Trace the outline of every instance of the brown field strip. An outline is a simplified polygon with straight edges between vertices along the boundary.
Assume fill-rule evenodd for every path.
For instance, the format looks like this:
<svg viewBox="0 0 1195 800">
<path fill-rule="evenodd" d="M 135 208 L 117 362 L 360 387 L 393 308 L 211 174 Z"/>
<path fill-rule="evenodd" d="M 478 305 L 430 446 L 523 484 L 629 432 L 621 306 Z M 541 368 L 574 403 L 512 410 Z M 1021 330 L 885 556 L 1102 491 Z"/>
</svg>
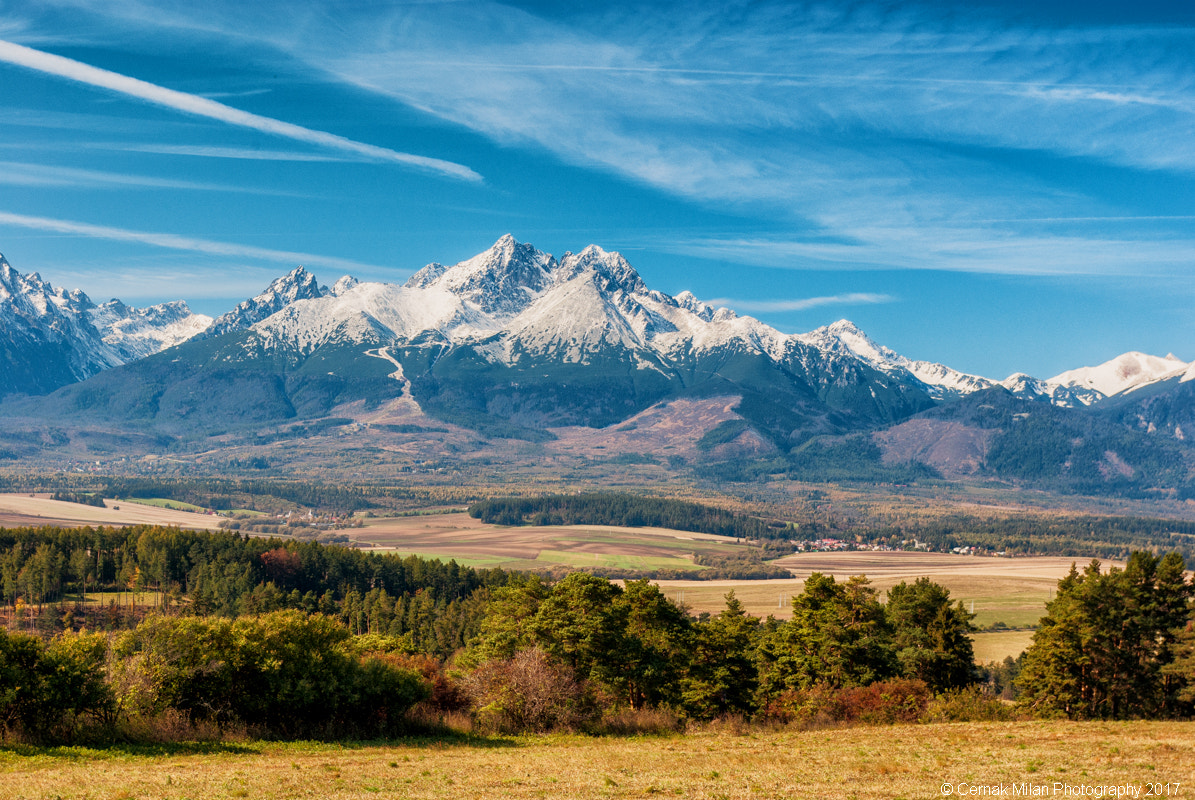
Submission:
<svg viewBox="0 0 1195 800">
<path fill-rule="evenodd" d="M 500 526 L 482 522 L 463 513 L 369 520 L 365 528 L 347 531 L 355 541 L 371 544 L 378 549 L 467 562 L 479 559 L 494 565 L 505 564 L 528 566 L 539 560 L 544 567 L 559 563 L 568 566 L 618 566 L 624 561 L 628 567 L 637 562 L 670 561 L 670 566 L 681 567 L 685 561 L 691 566 L 696 553 L 729 553 L 745 546 L 724 537 L 652 528 L 630 528 L 611 526 Z"/>
<path fill-rule="evenodd" d="M 77 527 L 84 526 L 126 526 L 143 524 L 158 525 L 203 530 L 217 530 L 221 518 L 216 516 L 106 499 L 104 508 L 68 502 L 51 500 L 48 495 L 0 494 L 0 527 L 43 526 Z"/>
<path fill-rule="evenodd" d="M 14 800 L 129 800 L 133 798 L 358 800 L 372 797 L 435 800 L 442 798 L 636 798 L 652 796 L 696 798 L 915 798 L 980 795 L 970 787 L 1006 786 L 997 796 L 1014 796 L 1013 784 L 1044 788 L 1036 797 L 1094 797 L 1094 787 L 1132 786 L 1136 797 L 1146 797 L 1148 785 L 1170 786 L 1152 797 L 1190 797 L 1195 789 L 1195 724 L 1162 722 L 1087 723 L 1019 722 L 747 732 L 743 736 L 718 727 L 670 737 L 544 736 L 491 740 L 353 745 L 249 742 L 231 745 L 163 746 L 141 756 L 136 748 L 38 750 L 19 746 L 0 750 L 0 796 Z"/>
</svg>

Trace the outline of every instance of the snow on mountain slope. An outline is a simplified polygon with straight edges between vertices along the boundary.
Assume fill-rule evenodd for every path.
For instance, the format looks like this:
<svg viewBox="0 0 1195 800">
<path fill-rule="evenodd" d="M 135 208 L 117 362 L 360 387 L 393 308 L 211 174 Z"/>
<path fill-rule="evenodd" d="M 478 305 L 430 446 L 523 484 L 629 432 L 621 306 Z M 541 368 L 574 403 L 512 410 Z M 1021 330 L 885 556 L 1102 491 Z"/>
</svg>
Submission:
<svg viewBox="0 0 1195 800">
<path fill-rule="evenodd" d="M 1190 365 L 1171 354 L 1161 358 L 1133 351 L 1094 367 L 1084 367 L 1064 372 L 1048 380 L 1048 384 L 1094 390 L 1106 398 L 1187 370 Z"/>
<path fill-rule="evenodd" d="M 210 324 L 210 318 L 193 314 L 182 301 L 137 310 L 115 300 L 97 307 L 81 290 L 68 291 L 53 287 L 36 273 L 20 274 L 0 254 L 0 362 L 7 365 L 0 377 L 0 396 L 11 393 L 43 394 L 67 384 L 83 380 L 101 371 L 145 356 L 187 339 Z"/>
<path fill-rule="evenodd" d="M 588 363 L 592 357 L 613 350 L 646 350 L 644 315 L 628 315 L 623 308 L 600 290 L 594 273 L 588 272 L 553 287 L 507 325 L 501 338 L 501 351 L 489 346 L 486 354 L 508 363 L 519 360 L 525 355 L 533 357 L 554 357 L 569 363 Z"/>
<path fill-rule="evenodd" d="M 119 356 L 121 364 L 148 356 L 190 339 L 207 329 L 213 321 L 209 316 L 193 313 L 184 301 L 176 301 L 140 309 L 127 306 L 119 300 L 114 299 L 89 311 L 89 319 L 104 340 Z"/>
<path fill-rule="evenodd" d="M 431 264 L 418 272 L 406 284 L 407 288 L 442 288 L 489 315 L 513 315 L 522 310 L 552 283 L 552 274 L 557 266 L 555 259 L 530 245 L 517 242 L 510 234 L 502 236 L 489 250 L 446 269 L 441 264 Z"/>
<path fill-rule="evenodd" d="M 324 296 L 328 291 L 320 287 L 315 277 L 303 267 L 299 266 L 286 275 L 274 280 L 262 293 L 237 305 L 234 309 L 217 318 L 203 334 L 207 338 L 234 331 L 247 329 L 299 300 L 314 299 Z M 350 282 L 354 279 L 346 277 Z"/>
<path fill-rule="evenodd" d="M 322 297 L 296 301 L 254 325 L 251 329 L 266 343 L 283 343 L 304 352 L 326 341 L 349 318 L 366 318 L 394 339 L 407 340 L 423 334 L 434 333 L 439 339 L 448 341 L 489 334 L 498 328 L 493 318 L 463 302 L 460 298 L 438 285 L 421 288 L 408 288 L 386 283 L 362 282 L 338 294 L 330 293 Z"/>
<path fill-rule="evenodd" d="M 852 354 L 876 369 L 889 374 L 907 373 L 925 386 L 929 394 L 936 399 L 956 397 L 993 386 L 994 382 L 982 377 L 960 372 L 944 365 L 931 362 L 913 360 L 875 342 L 852 323 L 847 320 L 841 320 L 795 338 L 822 351 Z"/>
</svg>

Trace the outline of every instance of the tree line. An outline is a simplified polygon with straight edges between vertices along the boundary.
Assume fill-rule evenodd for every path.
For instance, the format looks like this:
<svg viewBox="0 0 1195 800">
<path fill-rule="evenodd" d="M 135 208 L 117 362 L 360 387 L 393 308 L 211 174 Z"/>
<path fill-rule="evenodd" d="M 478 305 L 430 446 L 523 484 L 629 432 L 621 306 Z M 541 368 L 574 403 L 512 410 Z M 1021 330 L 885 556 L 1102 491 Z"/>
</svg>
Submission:
<svg viewBox="0 0 1195 800">
<path fill-rule="evenodd" d="M 845 581 L 814 573 L 792 599 L 790 620 L 749 616 L 731 592 L 721 613 L 692 615 L 647 580 L 616 582 L 581 572 L 553 582 L 540 577 L 304 543 L 249 539 L 229 533 L 143 527 L 125 529 L 0 529 L 0 577 L 18 629 L 17 608 L 56 602 L 50 618 L 79 607 L 86 592 L 139 587 L 157 592 L 159 609 L 85 632 L 65 620 L 58 635 L 0 632 L 0 725 L 34 738 L 69 739 L 83 731 L 106 737 L 174 715 L 188 724 L 239 725 L 268 735 L 393 735 L 414 704 L 437 713 L 465 713 L 483 730 L 601 729 L 619 714 L 658 714 L 680 722 L 731 715 L 791 722 L 886 721 L 1004 716 L 1011 712 L 981 688 L 985 680 L 994 692 L 1015 679 L 1024 713 L 1082 718 L 1188 717 L 1195 713 L 1195 632 L 1192 628 L 1194 584 L 1186 579 L 1182 556 L 1134 552 L 1124 569 L 1072 571 L 1061 583 L 1022 662 L 983 672 L 973 664 L 972 615 L 941 586 L 926 578 L 892 587 L 884 600 L 862 575 Z"/>
<path fill-rule="evenodd" d="M 70 474 L 41 475 L 14 473 L 0 474 L 0 492 L 59 492 L 81 496 L 97 496 L 103 498 L 164 498 L 217 510 L 244 508 L 269 511 L 298 507 L 313 509 L 326 514 L 346 515 L 358 511 L 380 508 L 426 505 L 440 503 L 465 503 L 476 499 L 477 492 L 457 487 L 418 487 L 290 481 L 262 478 L 181 478 L 121 476 L 97 476 Z"/>
<path fill-rule="evenodd" d="M 926 701 L 935 694 L 961 689 L 974 681 L 971 614 L 942 587 L 924 578 L 892 588 L 885 604 L 864 577 L 838 582 L 832 577 L 815 573 L 792 601 L 793 617 L 787 621 L 750 617 L 731 592 L 721 614 L 690 616 L 645 579 L 618 585 L 587 573 L 573 573 L 552 586 L 532 576 L 496 590 L 478 636 L 455 662 L 466 670 L 464 681 L 486 723 L 499 730 L 546 729 L 562 724 L 579 724 L 604 708 L 665 709 L 683 719 L 706 720 L 728 714 L 790 718 L 806 715 L 818 694 L 837 694 L 885 682 L 889 692 Z"/>
<path fill-rule="evenodd" d="M 491 524 L 510 525 L 558 525 L 591 524 L 632 527 L 656 527 L 749 539 L 783 538 L 784 525 L 772 526 L 762 519 L 711 506 L 683 501 L 612 492 L 557 494 L 532 497 L 496 497 L 472 504 L 467 510 L 471 516 Z"/>
<path fill-rule="evenodd" d="M 496 497 L 470 505 L 469 515 L 495 525 L 547 525 L 580 524 L 661 527 L 769 542 L 803 542 L 830 537 L 867 544 L 881 544 L 898 548 L 913 538 L 942 553 L 964 545 L 1014 555 L 1048 555 L 1126 559 L 1135 549 L 1159 553 L 1175 551 L 1188 560 L 1195 559 L 1195 522 L 1143 517 L 1080 515 L 1062 517 L 1032 514 L 984 517 L 958 513 L 900 521 L 836 519 L 819 511 L 816 503 L 784 519 L 765 519 L 697 503 L 621 493 L 604 492 L 520 497 Z"/>
<path fill-rule="evenodd" d="M 246 537 L 230 532 L 200 532 L 153 526 L 135 526 L 124 528 L 34 528 L 0 529 L 0 598 L 15 619 L 36 630 L 40 622 L 62 627 L 62 615 L 78 612 L 94 628 L 125 627 L 150 609 L 131 615 L 121 609 L 136 600 L 133 591 L 153 591 L 157 607 L 174 606 L 193 614 L 231 617 L 287 609 L 337 616 L 371 632 L 409 636 L 418 647 L 442 654 L 452 653 L 479 624 L 481 604 L 470 597 L 505 583 L 509 575 L 501 570 L 477 570 L 451 562 L 375 553 L 318 543 Z M 104 592 L 108 605 L 83 605 L 89 593 Z M 47 605 L 54 605 L 55 615 L 40 614 Z M 127 604 L 119 594 L 130 593 Z"/>
</svg>

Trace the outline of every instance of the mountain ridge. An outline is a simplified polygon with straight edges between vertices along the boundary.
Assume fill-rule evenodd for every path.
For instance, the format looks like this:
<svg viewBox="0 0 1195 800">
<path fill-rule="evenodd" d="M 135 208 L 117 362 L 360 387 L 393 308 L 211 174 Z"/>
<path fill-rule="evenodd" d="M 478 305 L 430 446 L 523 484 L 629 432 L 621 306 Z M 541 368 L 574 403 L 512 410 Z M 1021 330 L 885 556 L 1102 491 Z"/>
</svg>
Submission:
<svg viewBox="0 0 1195 800">
<path fill-rule="evenodd" d="M 18 426 L 8 453 L 36 453 L 41 448 L 174 448 L 246 452 L 284 435 L 297 458 L 328 459 L 314 448 L 334 446 L 328 437 L 301 446 L 305 432 L 339 429 L 351 463 L 396 457 L 388 454 L 443 447 L 457 459 L 504 439 L 547 448 L 558 436 L 630 448 L 634 436 L 569 434 L 577 429 L 611 432 L 633 420 L 655 419 L 653 437 L 671 466 L 713 480 L 868 480 L 894 483 L 976 477 L 1044 486 L 1067 492 L 1113 491 L 1135 496 L 1194 496 L 1195 368 L 1176 359 L 1130 353 L 1099 366 L 1069 371 L 1044 381 L 1019 373 L 999 382 L 900 355 L 844 319 L 805 334 L 785 334 L 754 318 L 706 304 L 687 291 L 673 297 L 650 288 L 624 257 L 594 245 L 557 258 L 506 235 L 486 251 L 451 266 L 430 263 L 401 285 L 341 278 L 329 290 L 300 266 L 187 340 L 126 362 L 91 324 L 92 353 L 112 354 L 106 368 L 43 396 L 0 403 L 0 423 Z M 158 330 L 145 349 L 157 348 L 169 326 L 191 321 L 173 335 L 183 338 L 201 321 L 180 303 L 136 313 L 116 301 L 95 308 L 82 292 L 66 292 L 23 278 L 22 303 L 44 317 L 65 307 L 68 321 L 99 319 L 130 341 L 136 324 Z M 378 424 L 403 433 L 402 450 L 378 449 L 369 439 Z M 668 443 L 668 419 L 711 425 Z M 6 286 L 20 277 L 4 263 Z"/>
</svg>

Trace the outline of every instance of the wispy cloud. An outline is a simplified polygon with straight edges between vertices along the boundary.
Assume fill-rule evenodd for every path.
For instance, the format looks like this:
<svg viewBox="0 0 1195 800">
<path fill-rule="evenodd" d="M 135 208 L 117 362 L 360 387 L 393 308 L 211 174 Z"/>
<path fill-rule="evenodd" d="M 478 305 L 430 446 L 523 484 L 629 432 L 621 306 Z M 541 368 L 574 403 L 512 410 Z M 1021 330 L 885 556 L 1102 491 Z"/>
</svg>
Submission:
<svg viewBox="0 0 1195 800">
<path fill-rule="evenodd" d="M 206 98 L 170 89 L 127 76 L 94 67 L 74 60 L 0 40 L 0 61 L 115 92 L 157 105 L 286 138 L 357 155 L 373 160 L 397 163 L 438 173 L 453 178 L 476 182 L 482 177 L 469 167 L 449 161 L 396 151 L 243 111 Z"/>
<path fill-rule="evenodd" d="M 889 294 L 871 293 L 846 293 L 837 295 L 781 300 L 748 300 L 720 298 L 707 301 L 710 306 L 726 306 L 739 311 L 767 313 L 802 311 L 825 306 L 840 305 L 855 305 L 878 304 L 893 302 L 897 299 Z"/>
<path fill-rule="evenodd" d="M 1167 272 L 1193 250 L 1193 236 L 1159 242 L 1153 234 L 1086 238 L 983 222 L 1016 209 L 1027 216 L 1110 216 L 1124 211 L 1096 197 L 1084 197 L 1043 169 L 1008 164 L 1010 152 L 1134 169 L 1195 171 L 1195 70 L 1186 55 L 1195 44 L 1195 31 L 1181 29 L 1020 27 L 979 12 L 945 21 L 929 8 L 834 7 L 764 2 L 730 12 L 715 6 L 552 20 L 497 4 L 478 3 L 468 19 L 436 6 L 346 18 L 339 36 L 313 38 L 302 30 L 271 42 L 355 86 L 395 98 L 505 143 L 543 147 L 564 161 L 611 172 L 689 200 L 772 217 L 777 228 L 812 231 L 813 236 L 776 236 L 782 242 L 704 242 L 701 249 L 772 266 L 924 268 L 1023 274 L 1130 274 L 1144 265 Z"/>
<path fill-rule="evenodd" d="M 1147 175 L 1195 175 L 1195 27 L 1114 25 L 1030 23 L 993 7 L 943 13 L 940 4 L 736 2 L 611 7 L 561 6 L 540 13 L 480 0 L 464 15 L 454 4 L 345 4 L 312 0 L 296 15 L 278 15 L 272 7 L 217 0 L 194 12 L 183 4 L 71 0 L 99 15 L 119 14 L 143 27 L 254 41 L 347 85 L 396 100 L 503 144 L 541 150 L 566 163 L 604 171 L 693 203 L 767 220 L 773 232 L 755 239 L 730 236 L 671 244 L 677 250 L 775 267 L 941 269 L 1018 274 L 1134 274 L 1143 269 L 1173 275 L 1195 252 L 1195 232 L 1176 214 L 1168 231 L 1051 231 L 1009 220 L 1116 217 L 1157 213 L 1128 196 L 1073 180 L 1072 166 Z"/>
<path fill-rule="evenodd" d="M 1140 278 L 1163 278 L 1186 277 L 1195 258 L 1195 242 L 1190 238 L 1115 238 L 1104 234 L 1091 237 L 1011 234 L 988 230 L 939 228 L 851 229 L 854 238 L 845 241 L 803 240 L 799 238 L 705 238 L 671 242 L 660 248 L 684 255 L 768 267 L 799 270 L 922 270 L 1044 276 L 1128 276 Z"/>
<path fill-rule="evenodd" d="M 24 215 L 0 211 L 0 224 L 63 234 L 126 242 L 132 242 L 158 247 L 213 255 L 282 263 L 293 265 L 324 266 L 339 270 L 377 272 L 385 268 L 339 258 L 307 253 L 284 251 L 177 235 L 137 231 L 66 220 Z"/>
<path fill-rule="evenodd" d="M 271 195 L 283 195 L 287 193 L 249 186 L 238 186 L 153 177 L 77 168 L 9 161 L 0 161 L 0 184 L 20 186 L 40 186 L 94 188 L 140 188 L 229 192 Z"/>
<path fill-rule="evenodd" d="M 347 160 L 339 157 L 316 153 L 306 153 L 291 151 L 195 145 L 148 145 L 92 144 L 94 148 L 158 154 L 245 160 L 271 161 L 314 162 L 331 162 Z"/>
</svg>

